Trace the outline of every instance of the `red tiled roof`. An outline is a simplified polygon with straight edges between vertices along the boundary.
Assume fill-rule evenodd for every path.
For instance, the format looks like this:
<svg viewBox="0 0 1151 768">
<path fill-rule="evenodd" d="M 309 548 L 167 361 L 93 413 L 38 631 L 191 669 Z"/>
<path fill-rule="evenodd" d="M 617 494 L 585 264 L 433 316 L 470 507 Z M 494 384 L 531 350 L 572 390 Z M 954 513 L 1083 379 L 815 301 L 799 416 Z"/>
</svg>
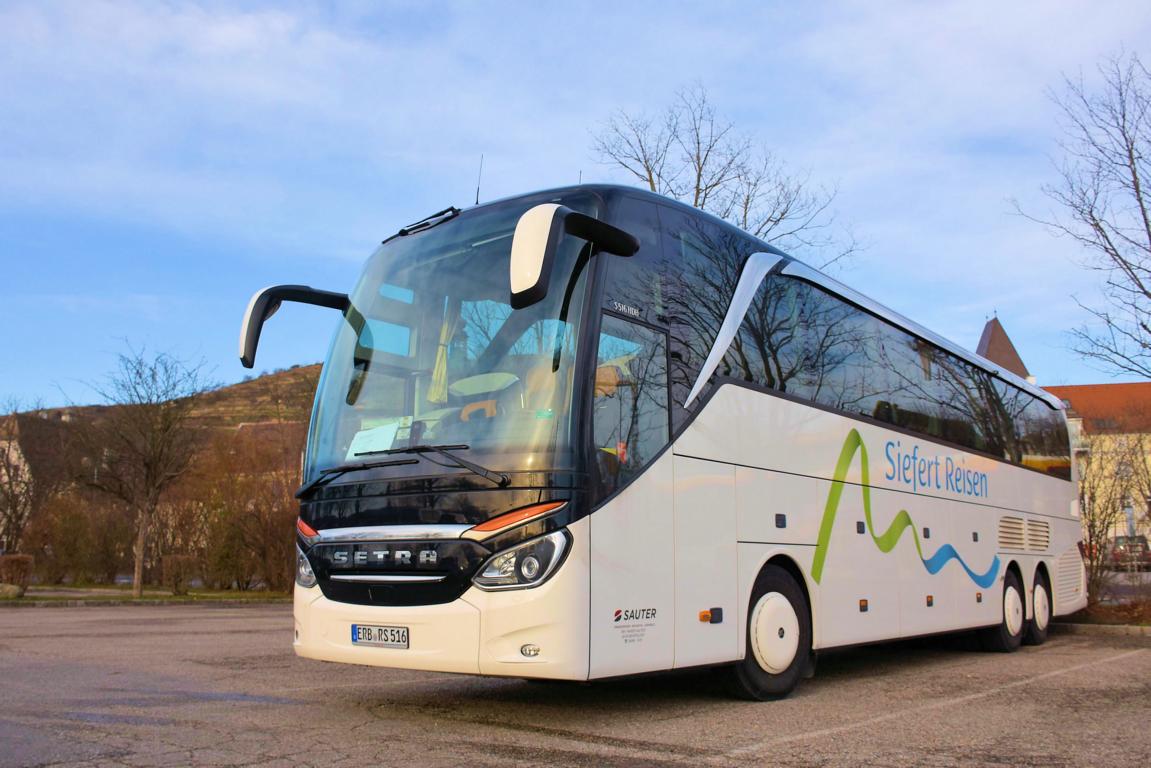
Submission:
<svg viewBox="0 0 1151 768">
<path fill-rule="evenodd" d="M 1057 386 L 1049 386 L 1044 389 L 1069 404 L 1071 411 L 1068 416 L 1082 417 L 1085 431 L 1089 432 L 1142 433 L 1151 432 L 1151 382 Z"/>
</svg>

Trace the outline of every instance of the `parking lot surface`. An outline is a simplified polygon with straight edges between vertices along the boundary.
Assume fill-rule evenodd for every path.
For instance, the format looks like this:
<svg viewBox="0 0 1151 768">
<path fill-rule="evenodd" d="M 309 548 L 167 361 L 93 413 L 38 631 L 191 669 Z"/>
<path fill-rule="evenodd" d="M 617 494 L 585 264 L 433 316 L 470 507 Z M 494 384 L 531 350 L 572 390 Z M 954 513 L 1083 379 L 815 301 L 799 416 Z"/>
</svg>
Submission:
<svg viewBox="0 0 1151 768">
<path fill-rule="evenodd" d="M 1056 635 L 1044 646 L 1006 655 L 974 653 L 959 639 L 929 639 L 845 651 L 821 657 L 817 676 L 784 702 L 754 703 L 731 700 L 708 671 L 587 684 L 551 684 L 335 665 L 298 659 L 292 654 L 290 606 L 223 608 L 182 606 L 0 610 L 0 765 L 219 766 L 531 766 L 759 765 L 808 766 L 1141 766 L 1151 765 L 1151 649 L 1143 639 Z"/>
</svg>

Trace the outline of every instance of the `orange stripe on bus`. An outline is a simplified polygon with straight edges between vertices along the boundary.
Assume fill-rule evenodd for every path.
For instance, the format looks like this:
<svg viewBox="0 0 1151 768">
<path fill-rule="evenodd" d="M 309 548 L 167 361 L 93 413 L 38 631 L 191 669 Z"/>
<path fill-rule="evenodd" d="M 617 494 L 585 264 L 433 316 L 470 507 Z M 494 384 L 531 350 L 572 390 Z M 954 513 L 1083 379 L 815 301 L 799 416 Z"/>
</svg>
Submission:
<svg viewBox="0 0 1151 768">
<path fill-rule="evenodd" d="M 476 526 L 469 530 L 477 532 L 491 532 L 515 525 L 536 517 L 544 515 L 564 505 L 564 501 L 535 504 L 500 515 Z"/>
</svg>

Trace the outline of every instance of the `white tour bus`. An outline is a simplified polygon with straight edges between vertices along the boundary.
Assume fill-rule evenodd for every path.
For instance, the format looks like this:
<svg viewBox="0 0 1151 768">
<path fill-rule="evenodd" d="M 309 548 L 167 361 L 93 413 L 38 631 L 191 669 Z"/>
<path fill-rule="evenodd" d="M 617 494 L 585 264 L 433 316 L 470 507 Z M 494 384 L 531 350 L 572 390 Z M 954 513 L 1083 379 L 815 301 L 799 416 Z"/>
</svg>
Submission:
<svg viewBox="0 0 1151 768">
<path fill-rule="evenodd" d="M 251 367 L 263 322 L 284 300 L 316 304 L 342 312 L 318 385 L 300 496 L 294 649 L 307 658 L 422 670 L 580 680 L 701 666 L 727 666 L 736 692 L 759 699 L 783 696 L 812 671 L 818 650 L 979 627 L 985 647 L 1004 652 L 1045 639 L 1051 617 L 1080 609 L 1086 602 L 1075 479 L 1063 406 L 1057 399 L 722 221 L 662 197 L 629 188 L 583 185 L 434 214 L 382 242 L 350 296 L 299 286 L 274 286 L 252 297 L 241 336 L 241 361 Z"/>
</svg>

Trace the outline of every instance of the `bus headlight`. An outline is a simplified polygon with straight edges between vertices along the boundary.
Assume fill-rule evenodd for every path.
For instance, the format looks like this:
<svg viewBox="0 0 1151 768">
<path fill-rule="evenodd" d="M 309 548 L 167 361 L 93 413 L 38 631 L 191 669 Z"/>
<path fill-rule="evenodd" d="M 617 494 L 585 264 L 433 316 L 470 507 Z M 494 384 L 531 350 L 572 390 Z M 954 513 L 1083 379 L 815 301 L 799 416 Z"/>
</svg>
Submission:
<svg viewBox="0 0 1151 768">
<path fill-rule="evenodd" d="M 569 540 L 566 531 L 560 530 L 525 542 L 503 552 L 498 553 L 487 560 L 473 579 L 473 583 L 478 587 L 485 590 L 518 589 L 534 587 L 546 580 L 560 563 L 568 547 Z"/>
<path fill-rule="evenodd" d="M 302 587 L 309 588 L 315 586 L 317 582 L 316 578 L 309 561 L 297 544 L 297 558 L 295 582 Z"/>
</svg>

